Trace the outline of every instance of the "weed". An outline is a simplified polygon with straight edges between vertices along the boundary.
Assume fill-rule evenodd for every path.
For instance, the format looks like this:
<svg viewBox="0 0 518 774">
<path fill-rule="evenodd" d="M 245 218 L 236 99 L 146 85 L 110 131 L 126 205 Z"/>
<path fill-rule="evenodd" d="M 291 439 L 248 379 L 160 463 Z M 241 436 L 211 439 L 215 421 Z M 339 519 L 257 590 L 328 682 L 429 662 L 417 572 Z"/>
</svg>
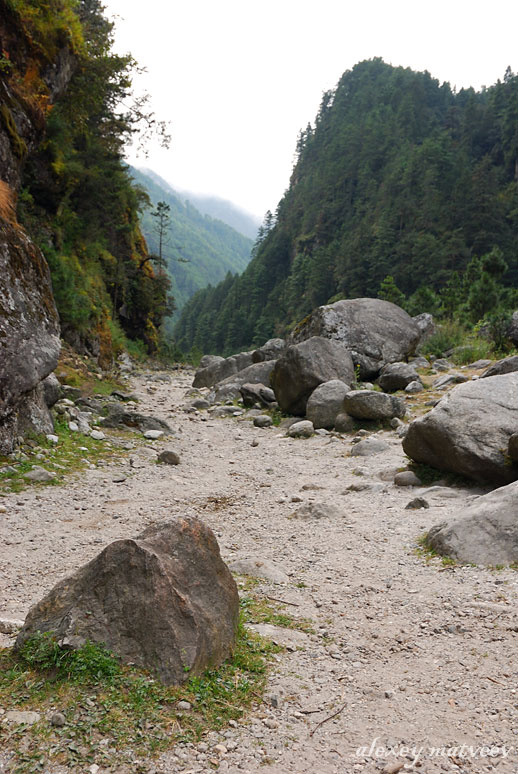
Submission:
<svg viewBox="0 0 518 774">
<path fill-rule="evenodd" d="M 27 641 L 17 655 L 8 649 L 0 650 L 0 705 L 38 711 L 42 717 L 41 721 L 18 732 L 4 724 L 0 725 L 0 744 L 14 752 L 12 771 L 18 774 L 43 770 L 52 763 L 85 769 L 93 763 L 108 767 L 130 761 L 138 755 L 155 755 L 179 742 L 196 742 L 206 731 L 221 729 L 232 719 L 238 720 L 260 696 L 264 688 L 269 660 L 280 648 L 244 628 L 245 613 L 242 613 L 233 655 L 220 667 L 191 678 L 180 687 L 165 687 L 145 671 L 124 665 L 101 645 L 89 643 L 74 651 L 61 649 L 50 635 L 40 635 Z M 67 720 L 63 728 L 55 728 L 47 721 L 57 707 Z M 181 700 L 188 701 L 192 708 L 189 712 L 177 713 L 177 703 Z"/>
</svg>

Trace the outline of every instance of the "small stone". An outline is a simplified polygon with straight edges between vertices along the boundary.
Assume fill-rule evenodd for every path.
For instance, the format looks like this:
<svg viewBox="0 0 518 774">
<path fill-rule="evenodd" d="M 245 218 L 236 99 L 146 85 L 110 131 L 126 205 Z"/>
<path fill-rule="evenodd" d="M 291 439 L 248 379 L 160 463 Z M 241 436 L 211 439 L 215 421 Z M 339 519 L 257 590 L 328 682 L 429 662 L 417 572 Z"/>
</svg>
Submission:
<svg viewBox="0 0 518 774">
<path fill-rule="evenodd" d="M 414 380 L 407 384 L 405 388 L 405 392 L 409 394 L 414 394 L 423 391 L 424 388 L 422 383 L 418 380 Z"/>
<path fill-rule="evenodd" d="M 14 710 L 6 713 L 4 717 L 4 722 L 18 724 L 33 725 L 41 720 L 41 716 L 39 713 L 30 711 L 14 711 Z"/>
<path fill-rule="evenodd" d="M 263 721 L 265 726 L 271 729 L 277 729 L 279 726 L 279 722 L 274 719 L 273 719 L 268 718 Z"/>
<path fill-rule="evenodd" d="M 70 431 L 75 432 L 79 432 L 79 427 L 78 423 L 74 421 L 70 421 L 68 424 Z"/>
<path fill-rule="evenodd" d="M 2 505 L 0 505 L 0 514 L 4 514 L 7 513 L 7 509 L 6 506 Z"/>
<path fill-rule="evenodd" d="M 259 446 L 259 441 L 256 439 L 254 439 L 251 444 L 251 446 L 255 448 Z"/>
<path fill-rule="evenodd" d="M 143 433 L 144 437 L 145 438 L 149 440 L 157 440 L 163 436 L 164 435 L 164 431 L 158 430 L 148 430 Z"/>
<path fill-rule="evenodd" d="M 180 456 L 175 452 L 171 450 L 163 450 L 158 456 L 158 462 L 170 465 L 176 465 L 180 464 Z"/>
<path fill-rule="evenodd" d="M 50 721 L 51 725 L 55 727 L 63 727 L 66 723 L 66 719 L 63 713 L 59 712 L 54 712 L 50 719 Z"/>
<path fill-rule="evenodd" d="M 214 752 L 215 752 L 219 755 L 225 755 L 227 752 L 227 747 L 222 744 L 219 744 L 214 747 Z"/>
<path fill-rule="evenodd" d="M 181 711 L 190 711 L 192 707 L 191 703 L 187 701 L 182 700 L 177 703 L 177 709 Z"/>
<path fill-rule="evenodd" d="M 430 508 L 429 503 L 425 499 L 421 497 L 417 497 L 410 501 L 405 507 L 405 509 L 415 509 Z"/>
<path fill-rule="evenodd" d="M 46 436 L 46 440 L 50 443 L 54 445 L 55 445 L 59 442 L 59 438 L 57 435 L 51 434 L 47 434 Z"/>
<path fill-rule="evenodd" d="M 24 622 L 22 620 L 8 619 L 0 618 L 0 633 L 9 635 L 17 633 L 22 627 Z"/>
<path fill-rule="evenodd" d="M 389 699 L 393 697 L 394 695 L 394 691 L 390 690 L 385 690 L 384 693 L 385 698 Z"/>
<path fill-rule="evenodd" d="M 50 472 L 40 467 L 35 467 L 23 476 L 25 480 L 38 483 L 42 482 L 46 482 L 50 481 L 54 479 L 56 474 Z"/>
<path fill-rule="evenodd" d="M 417 477 L 413 471 L 409 470 L 397 472 L 394 478 L 394 484 L 399 487 L 416 486 L 421 486 L 422 484 L 421 480 Z"/>
<path fill-rule="evenodd" d="M 96 764 L 92 764 L 89 768 L 89 774 L 98 774 L 99 770 L 100 772 L 100 767 Z"/>
<path fill-rule="evenodd" d="M 95 440 L 104 440 L 106 437 L 105 433 L 101 431 L 97 430 L 92 430 L 90 433 L 90 437 Z"/>
<path fill-rule="evenodd" d="M 127 480 L 125 479 L 127 478 L 125 475 L 121 474 L 113 477 L 112 480 L 113 483 L 122 483 Z"/>
<path fill-rule="evenodd" d="M 265 415 L 260 415 L 255 417 L 253 421 L 254 426 L 260 428 L 267 428 L 273 426 L 273 421 L 270 416 L 263 414 Z"/>
<path fill-rule="evenodd" d="M 294 438 L 307 438 L 311 437 L 314 433 L 314 427 L 312 422 L 308 420 L 303 420 L 293 423 L 288 429 L 287 433 L 289 437 Z"/>
</svg>

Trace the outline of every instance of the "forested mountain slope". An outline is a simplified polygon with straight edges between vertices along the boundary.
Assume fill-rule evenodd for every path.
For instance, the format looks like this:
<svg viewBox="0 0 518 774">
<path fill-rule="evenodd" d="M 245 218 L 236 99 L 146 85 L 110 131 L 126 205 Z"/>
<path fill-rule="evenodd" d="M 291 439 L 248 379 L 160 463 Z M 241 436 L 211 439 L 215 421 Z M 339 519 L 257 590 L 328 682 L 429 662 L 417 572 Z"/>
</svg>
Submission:
<svg viewBox="0 0 518 774">
<path fill-rule="evenodd" d="M 456 94 L 448 84 L 441 84 L 428 73 L 417 73 L 376 59 L 362 62 L 343 75 L 334 91 L 325 94 L 314 125 L 301 132 L 297 144 L 297 159 L 288 190 L 279 204 L 275 218 L 264 226 L 249 267 L 240 277 L 227 277 L 221 285 L 196 294 L 185 308 L 176 330 L 178 344 L 187 351 L 194 345 L 206 352 L 228 352 L 260 343 L 273 334 L 281 334 L 315 307 L 337 297 L 376 296 L 383 278 L 391 274 L 405 295 L 420 289 L 443 292 L 473 261 L 499 247 L 504 285 L 518 282 L 518 78 L 508 70 L 503 81 L 480 92 L 465 88 Z"/>
<path fill-rule="evenodd" d="M 153 207 L 163 200 L 169 207 L 168 217 L 170 221 L 164 235 L 162 251 L 173 285 L 172 291 L 176 308 L 181 309 L 192 295 L 198 290 L 223 279 L 228 272 L 239 273 L 245 269 L 250 259 L 252 241 L 223 222 L 203 214 L 191 204 L 182 200 L 165 181 L 155 174 L 150 175 L 139 169 L 130 168 L 131 177 L 146 191 Z M 159 238 L 156 219 L 152 215 L 153 208 L 145 208 L 142 214 L 142 229 L 151 252 L 157 254 Z"/>
<path fill-rule="evenodd" d="M 251 239 L 255 239 L 260 225 L 260 220 L 246 211 L 229 201 L 220 197 L 195 193 L 181 189 L 176 189 L 152 170 L 139 167 L 139 171 L 151 179 L 167 193 L 173 194 L 184 202 L 189 202 L 203 214 L 222 221 L 240 233 Z"/>
</svg>

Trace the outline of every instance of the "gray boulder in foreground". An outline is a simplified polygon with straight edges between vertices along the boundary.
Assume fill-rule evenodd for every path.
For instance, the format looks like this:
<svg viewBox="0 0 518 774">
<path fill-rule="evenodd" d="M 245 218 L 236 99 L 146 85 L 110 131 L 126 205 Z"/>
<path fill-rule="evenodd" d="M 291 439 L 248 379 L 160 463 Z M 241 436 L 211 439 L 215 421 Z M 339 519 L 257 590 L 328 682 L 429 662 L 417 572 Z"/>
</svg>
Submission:
<svg viewBox="0 0 518 774">
<path fill-rule="evenodd" d="M 311 394 L 308 400 L 306 410 L 306 418 L 312 422 L 315 429 L 325 428 L 330 429 L 334 427 L 336 418 L 339 414 L 343 412 L 343 401 L 345 396 L 350 390 L 350 386 L 340 380 L 330 380 L 319 385 Z"/>
<path fill-rule="evenodd" d="M 448 556 L 463 562 L 488 565 L 506 564 L 518 562 L 518 482 L 514 482 L 480 497 L 460 511 L 455 517 L 432 528 L 426 538 L 427 545 L 442 555 Z"/>
<path fill-rule="evenodd" d="M 305 416 L 308 398 L 319 385 L 332 380 L 340 380 L 350 385 L 355 379 L 354 368 L 350 352 L 339 342 L 320 337 L 312 337 L 298 344 L 290 346 L 285 353 L 275 362 L 270 381 L 279 405 L 283 411 L 296 415 Z"/>
<path fill-rule="evenodd" d="M 318 307 L 305 320 L 298 324 L 291 335 L 290 340 L 296 343 L 317 336 L 339 341 L 351 352 L 354 364 L 360 366 L 360 378 L 364 380 L 375 376 L 385 364 L 403 360 L 414 351 L 420 339 L 420 329 L 414 320 L 402 309 L 396 305 L 380 299 L 370 298 L 359 298 L 339 301 L 333 304 Z"/>
<path fill-rule="evenodd" d="M 403 451 L 414 460 L 427 464 L 438 469 L 460 474 L 479 481 L 502 485 L 518 479 L 518 465 L 512 462 L 507 454 L 509 439 L 516 430 L 518 418 L 518 372 L 467 382 L 454 388 L 427 414 L 412 422 L 403 441 Z"/>
<path fill-rule="evenodd" d="M 346 413 L 357 419 L 379 420 L 404 417 L 406 412 L 406 408 L 404 400 L 391 395 L 373 390 L 355 390 L 346 394 L 343 402 L 343 406 Z"/>
<path fill-rule="evenodd" d="M 43 599 L 31 608 L 16 641 L 16 649 L 38 631 L 55 633 L 56 640 L 62 646 L 78 648 L 88 641 L 103 643 L 127 663 L 134 663 L 155 673 L 164 684 L 181 684 L 191 676 L 218 665 L 230 654 L 234 643 L 238 618 L 238 591 L 231 574 L 221 558 L 215 535 L 204 523 L 195 518 L 180 518 L 176 521 L 149 528 L 135 539 L 118 540 L 107 546 L 100 554 L 74 574 L 58 583 Z"/>
</svg>

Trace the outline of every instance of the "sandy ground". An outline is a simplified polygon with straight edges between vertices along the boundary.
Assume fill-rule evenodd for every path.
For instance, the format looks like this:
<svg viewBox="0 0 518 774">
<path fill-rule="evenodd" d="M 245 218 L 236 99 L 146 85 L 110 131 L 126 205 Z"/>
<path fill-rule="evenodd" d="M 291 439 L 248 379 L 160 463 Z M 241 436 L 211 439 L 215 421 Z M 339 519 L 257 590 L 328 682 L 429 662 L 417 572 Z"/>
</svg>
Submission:
<svg viewBox="0 0 518 774">
<path fill-rule="evenodd" d="M 316 635 L 282 630 L 272 636 L 289 647 L 275 662 L 263 705 L 224 734 L 211 734 L 199 746 L 181 745 L 151 765 L 155 772 L 203 772 L 213 770 L 211 760 L 218 759 L 220 772 L 279 774 L 340 774 L 399 770 L 398 765 L 425 774 L 444 771 L 518 773 L 517 688 L 518 575 L 515 571 L 443 566 L 437 559 L 429 563 L 415 553 L 416 541 L 425 530 L 457 511 L 481 490 L 439 487 L 431 490 L 394 487 L 393 473 L 407 462 L 396 433 L 379 433 L 391 445 L 388 451 L 365 458 L 350 457 L 351 438 L 317 437 L 306 440 L 288 439 L 279 428 L 258 429 L 248 420 L 210 418 L 206 413 L 186 414 L 181 408 L 193 374 L 181 371 L 170 374 L 168 382 L 154 381 L 155 373 L 135 378 L 134 387 L 143 399 L 139 410 L 168 420 L 175 437 L 134 447 L 125 462 L 84 472 L 64 486 L 33 489 L 3 499 L 8 512 L 0 515 L 0 617 L 23 618 L 30 606 L 63 577 L 88 560 L 112 540 L 137 534 L 148 525 L 186 514 L 197 514 L 216 532 L 225 561 L 246 557 L 268 560 L 289 576 L 284 584 L 261 583 L 258 592 L 289 601 L 289 614 L 312 619 Z M 320 519 L 304 521 L 292 515 L 307 502 L 335 505 L 339 509 Z M 156 453 L 168 447 L 182 455 L 179 467 L 156 466 Z M 428 499 L 430 509 L 406 510 L 405 505 L 418 494 Z M 348 491 L 350 484 L 367 486 L 361 491 Z M 9 644 L 9 638 L 0 635 L 0 644 Z"/>
</svg>

